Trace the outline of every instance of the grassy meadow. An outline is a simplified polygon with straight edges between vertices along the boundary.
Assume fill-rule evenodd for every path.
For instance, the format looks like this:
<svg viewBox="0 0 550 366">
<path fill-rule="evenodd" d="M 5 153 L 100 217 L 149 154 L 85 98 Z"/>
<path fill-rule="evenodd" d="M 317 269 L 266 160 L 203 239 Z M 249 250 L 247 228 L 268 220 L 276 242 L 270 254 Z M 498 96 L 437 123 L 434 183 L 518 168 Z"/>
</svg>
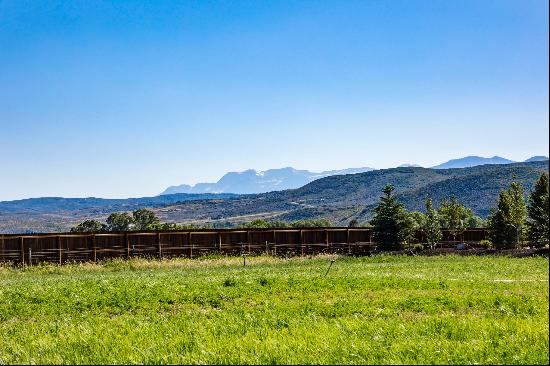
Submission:
<svg viewBox="0 0 550 366">
<path fill-rule="evenodd" d="M 261 256 L 249 258 L 243 268 L 242 258 L 222 258 L 110 261 L 99 264 L 48 265 L 25 268 L 0 267 L 0 364 L 27 363 L 202 363 L 276 364 L 287 363 L 359 363 L 378 364 L 382 363 L 549 364 L 549 258 L 472 257 L 449 256 L 437 257 L 382 256 L 355 258 L 323 256 L 284 259 Z M 332 258 L 335 262 L 326 276 Z"/>
</svg>

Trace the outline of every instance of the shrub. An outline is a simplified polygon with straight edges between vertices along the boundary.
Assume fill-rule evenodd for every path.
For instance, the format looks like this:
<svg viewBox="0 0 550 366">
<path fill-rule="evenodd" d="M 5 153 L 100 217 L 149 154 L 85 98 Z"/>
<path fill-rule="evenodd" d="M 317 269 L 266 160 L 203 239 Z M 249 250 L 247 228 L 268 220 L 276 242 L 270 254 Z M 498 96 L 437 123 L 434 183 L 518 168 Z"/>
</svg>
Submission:
<svg viewBox="0 0 550 366">
<path fill-rule="evenodd" d="M 481 246 L 486 249 L 491 249 L 493 247 L 493 243 L 489 240 L 483 239 L 485 240 L 481 240 L 480 243 Z"/>
<path fill-rule="evenodd" d="M 413 245 L 412 250 L 416 252 L 421 251 L 425 250 L 424 249 L 424 245 L 418 243 Z"/>
</svg>

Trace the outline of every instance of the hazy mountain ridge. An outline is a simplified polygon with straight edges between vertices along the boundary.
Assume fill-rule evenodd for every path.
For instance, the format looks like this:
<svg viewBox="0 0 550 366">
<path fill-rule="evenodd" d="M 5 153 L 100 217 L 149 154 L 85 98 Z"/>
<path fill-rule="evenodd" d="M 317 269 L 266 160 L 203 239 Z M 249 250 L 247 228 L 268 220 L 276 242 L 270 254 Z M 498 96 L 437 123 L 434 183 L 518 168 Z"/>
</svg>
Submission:
<svg viewBox="0 0 550 366">
<path fill-rule="evenodd" d="M 351 168 L 339 170 L 324 171 L 319 173 L 306 170 L 299 170 L 289 167 L 278 169 L 271 169 L 259 172 L 253 169 L 249 169 L 242 172 L 231 172 L 227 173 L 215 183 L 198 183 L 192 186 L 185 184 L 168 187 L 161 195 L 180 193 L 227 193 L 246 194 L 263 193 L 288 189 L 292 189 L 300 187 L 314 180 L 333 175 L 360 173 L 373 170 L 373 168 L 366 167 L 360 168 Z"/>
<path fill-rule="evenodd" d="M 286 168 L 274 169 L 258 172 L 256 170 L 250 169 L 240 172 L 231 172 L 227 173 L 215 183 L 198 183 L 194 185 L 183 184 L 169 187 L 160 195 L 180 193 L 222 193 L 253 194 L 299 188 L 315 180 L 330 176 L 337 175 L 354 174 L 368 172 L 376 169 L 367 167 L 325 171 L 317 173 L 306 170 L 298 170 L 287 166 Z M 489 158 L 477 156 L 468 156 L 463 158 L 453 159 L 441 164 L 432 167 L 432 169 L 442 169 L 471 167 L 490 164 L 506 164 L 515 163 L 515 161 L 496 156 Z M 546 156 L 535 156 L 524 161 L 526 162 L 549 160 Z M 421 165 L 408 163 L 399 165 L 398 168 L 421 167 Z"/>
<path fill-rule="evenodd" d="M 490 158 L 488 158 L 477 156 L 469 156 L 461 158 L 452 159 L 444 163 L 431 167 L 434 169 L 440 169 L 461 168 L 472 167 L 481 165 L 494 164 L 506 164 L 517 163 L 515 161 L 498 156 L 494 156 Z M 548 160 L 548 157 L 544 156 L 534 156 L 522 162 L 526 162 L 541 161 Z"/>
<path fill-rule="evenodd" d="M 476 214 L 486 216 L 490 208 L 495 204 L 500 190 L 508 187 L 515 175 L 524 185 L 527 193 L 542 171 L 548 171 L 548 161 L 520 163 L 502 165 L 486 165 L 458 169 L 398 168 L 371 171 L 362 174 L 332 176 L 316 180 L 298 189 L 252 195 L 243 195 L 230 200 L 225 200 L 216 202 L 196 201 L 187 202 L 177 206 L 178 211 L 160 212 L 164 220 L 179 222 L 194 220 L 202 222 L 214 222 L 233 221 L 233 218 L 264 213 L 267 217 L 285 220 L 293 220 L 305 218 L 326 218 L 337 224 L 343 225 L 352 218 L 366 219 L 370 217 L 371 209 L 379 200 L 382 188 L 387 184 L 392 184 L 399 199 L 410 209 L 423 210 L 424 200 L 429 196 L 438 204 L 454 195 L 462 202 L 473 209 Z"/>
<path fill-rule="evenodd" d="M 371 217 L 371 210 L 380 198 L 382 188 L 387 184 L 393 184 L 398 198 L 409 210 L 423 210 L 424 201 L 429 196 L 438 206 L 442 200 L 455 196 L 480 216 L 485 216 L 495 204 L 500 190 L 508 187 L 515 175 L 523 183 L 527 194 L 542 171 L 548 171 L 548 160 L 523 163 L 483 165 L 468 168 L 436 169 L 416 167 L 407 167 L 376 170 L 358 174 L 334 175 L 315 180 L 299 188 L 258 194 L 236 195 L 170 195 L 138 199 L 128 202 L 122 200 L 74 199 L 49 198 L 41 205 L 29 205 L 29 200 L 24 200 L 0 203 L 0 232 L 57 231 L 65 231 L 78 222 L 88 218 L 104 220 L 110 212 L 150 207 L 155 210 L 163 222 L 191 222 L 200 224 L 213 223 L 217 224 L 246 222 L 256 218 L 283 220 L 293 220 L 309 218 L 326 218 L 338 225 L 346 225 L 353 217 L 363 221 Z M 99 200 L 99 205 L 93 206 L 93 200 Z M 90 201 L 84 203 L 72 200 Z"/>
</svg>

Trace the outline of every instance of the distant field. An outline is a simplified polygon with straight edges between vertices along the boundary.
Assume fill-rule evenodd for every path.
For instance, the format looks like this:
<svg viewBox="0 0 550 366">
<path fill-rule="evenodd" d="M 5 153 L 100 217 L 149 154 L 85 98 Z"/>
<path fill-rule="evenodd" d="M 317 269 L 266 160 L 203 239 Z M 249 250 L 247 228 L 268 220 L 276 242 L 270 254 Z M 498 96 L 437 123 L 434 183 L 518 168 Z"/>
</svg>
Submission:
<svg viewBox="0 0 550 366">
<path fill-rule="evenodd" d="M 0 363 L 324 363 L 496 363 L 549 364 L 549 262 L 548 258 L 470 257 L 389 257 L 338 258 L 326 276 L 331 256 L 286 259 L 265 257 L 248 258 L 244 268 L 241 258 L 181 259 L 159 261 L 138 259 L 91 264 L 35 267 L 23 269 L 0 267 Z"/>
</svg>

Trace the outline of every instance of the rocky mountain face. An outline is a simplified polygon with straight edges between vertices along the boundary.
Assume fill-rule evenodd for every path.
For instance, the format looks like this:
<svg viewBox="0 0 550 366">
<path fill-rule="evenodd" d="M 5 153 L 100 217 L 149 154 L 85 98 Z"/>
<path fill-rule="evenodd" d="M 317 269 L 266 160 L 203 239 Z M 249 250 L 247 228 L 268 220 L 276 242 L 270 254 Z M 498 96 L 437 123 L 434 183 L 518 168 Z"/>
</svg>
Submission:
<svg viewBox="0 0 550 366">
<path fill-rule="evenodd" d="M 242 172 L 231 172 L 227 173 L 219 180 L 215 183 L 199 183 L 193 186 L 184 184 L 167 188 L 161 195 L 180 193 L 229 193 L 246 194 L 263 193 L 267 192 L 298 188 L 317 179 L 333 175 L 350 174 L 360 173 L 373 170 L 374 169 L 368 167 L 326 171 L 318 173 L 305 170 L 298 170 L 287 166 L 286 168 L 274 169 L 258 172 L 252 169 L 246 170 Z"/>
</svg>

